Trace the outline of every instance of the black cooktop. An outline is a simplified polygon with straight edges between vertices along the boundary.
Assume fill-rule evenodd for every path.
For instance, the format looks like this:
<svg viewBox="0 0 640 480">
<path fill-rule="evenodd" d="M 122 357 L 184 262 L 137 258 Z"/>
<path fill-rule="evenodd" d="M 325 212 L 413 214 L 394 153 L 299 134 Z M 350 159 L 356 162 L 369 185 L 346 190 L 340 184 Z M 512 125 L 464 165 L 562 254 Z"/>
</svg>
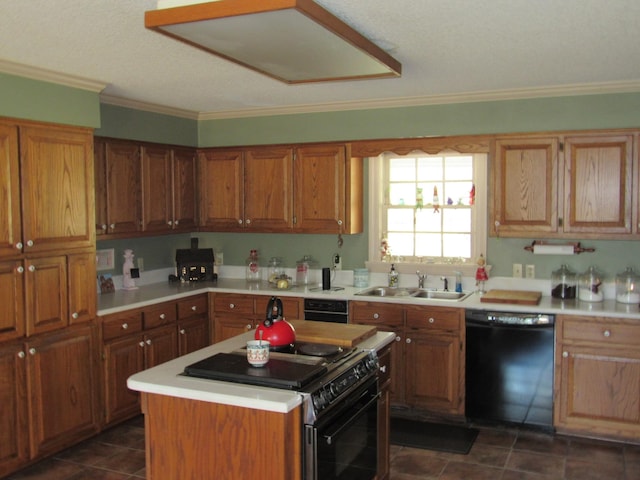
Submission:
<svg viewBox="0 0 640 480">
<path fill-rule="evenodd" d="M 271 358 L 264 367 L 254 367 L 247 363 L 246 356 L 230 353 L 219 353 L 184 368 L 184 374 L 188 376 L 216 380 L 293 390 L 297 390 L 308 384 L 328 371 L 327 367 L 323 364 L 315 364 L 301 363 L 275 358 Z"/>
</svg>

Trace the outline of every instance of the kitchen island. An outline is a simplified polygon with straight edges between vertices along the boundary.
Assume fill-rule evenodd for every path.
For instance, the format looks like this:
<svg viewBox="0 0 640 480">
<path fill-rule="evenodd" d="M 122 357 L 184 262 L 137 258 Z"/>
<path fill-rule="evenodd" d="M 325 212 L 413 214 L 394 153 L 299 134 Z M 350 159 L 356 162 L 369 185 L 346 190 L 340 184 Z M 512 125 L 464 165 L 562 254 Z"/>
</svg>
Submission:
<svg viewBox="0 0 640 480">
<path fill-rule="evenodd" d="M 147 479 L 175 480 L 216 478 L 235 479 L 261 478 L 266 479 L 298 480 L 302 478 L 302 408 L 303 396 L 297 392 L 188 377 L 181 375 L 185 367 L 217 353 L 228 353 L 243 347 L 253 336 L 253 332 L 248 332 L 136 374 L 128 380 L 128 387 L 141 393 L 142 410 L 145 416 Z M 394 340 L 394 333 L 378 332 L 356 345 L 361 350 L 380 350 Z"/>
</svg>

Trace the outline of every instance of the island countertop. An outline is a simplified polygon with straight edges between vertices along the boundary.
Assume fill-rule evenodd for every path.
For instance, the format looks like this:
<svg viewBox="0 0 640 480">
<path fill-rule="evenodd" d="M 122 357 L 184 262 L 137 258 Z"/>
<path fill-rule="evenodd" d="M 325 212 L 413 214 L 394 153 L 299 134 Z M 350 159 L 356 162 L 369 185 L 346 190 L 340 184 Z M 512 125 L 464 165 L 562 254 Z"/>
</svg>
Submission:
<svg viewBox="0 0 640 480">
<path fill-rule="evenodd" d="M 249 339 L 253 339 L 254 331 L 250 331 L 183 356 L 135 374 L 128 379 L 127 384 L 129 388 L 136 391 L 242 407 L 282 413 L 287 413 L 302 403 L 302 395 L 294 391 L 189 377 L 182 375 L 185 367 L 217 353 L 230 352 L 243 347 Z M 359 343 L 356 347 L 362 350 L 379 350 L 394 340 L 396 334 L 389 332 L 378 332 Z"/>
</svg>

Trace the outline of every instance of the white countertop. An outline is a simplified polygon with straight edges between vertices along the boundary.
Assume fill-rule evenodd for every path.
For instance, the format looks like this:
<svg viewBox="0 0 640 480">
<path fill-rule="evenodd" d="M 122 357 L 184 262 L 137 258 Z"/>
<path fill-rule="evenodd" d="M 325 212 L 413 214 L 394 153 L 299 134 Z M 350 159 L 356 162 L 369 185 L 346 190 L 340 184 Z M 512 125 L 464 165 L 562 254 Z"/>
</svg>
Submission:
<svg viewBox="0 0 640 480">
<path fill-rule="evenodd" d="M 457 302 L 407 297 L 381 297 L 359 296 L 355 294 L 365 289 L 341 285 L 340 290 L 323 291 L 318 287 L 295 287 L 288 290 L 278 290 L 266 282 L 249 283 L 242 279 L 225 279 L 214 282 L 187 284 L 163 282 L 142 286 L 135 290 L 117 290 L 113 293 L 98 295 L 98 316 L 116 313 L 165 301 L 171 301 L 201 293 L 218 292 L 288 296 L 311 298 L 326 298 L 403 304 L 443 306 L 457 308 L 461 308 L 516 312 L 528 312 L 612 317 L 640 319 L 640 306 L 636 304 L 621 304 L 612 299 L 594 303 L 575 300 L 561 301 L 548 296 L 543 296 L 538 306 L 491 303 L 481 303 L 479 295 L 474 293 L 462 301 Z M 490 288 L 509 288 L 499 284 Z"/>
<path fill-rule="evenodd" d="M 230 352 L 244 346 L 249 339 L 253 339 L 254 332 L 251 331 L 178 358 L 135 374 L 128 379 L 127 384 L 130 389 L 137 391 L 195 400 L 282 413 L 287 413 L 302 403 L 302 395 L 296 392 L 273 388 L 246 385 L 189 377 L 180 375 L 187 366 L 217 353 Z M 360 343 L 357 347 L 363 350 L 377 350 L 394 341 L 395 334 L 388 332 L 377 332 L 376 334 Z"/>
</svg>

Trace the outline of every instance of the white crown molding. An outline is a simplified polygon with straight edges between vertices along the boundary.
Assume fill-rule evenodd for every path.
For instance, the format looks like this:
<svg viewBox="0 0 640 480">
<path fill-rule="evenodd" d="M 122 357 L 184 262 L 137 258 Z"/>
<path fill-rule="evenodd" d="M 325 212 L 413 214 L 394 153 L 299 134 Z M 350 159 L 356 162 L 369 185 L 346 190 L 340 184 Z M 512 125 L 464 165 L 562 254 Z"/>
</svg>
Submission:
<svg viewBox="0 0 640 480">
<path fill-rule="evenodd" d="M 422 96 L 358 101 L 300 105 L 294 106 L 239 110 L 220 112 L 200 112 L 198 120 L 210 120 L 267 116 L 359 110 L 435 105 L 529 99 L 551 97 L 622 93 L 640 92 L 640 81 L 628 81 L 626 82 L 612 82 L 593 84 L 580 84 L 552 87 L 473 92 L 461 94 Z"/>
<path fill-rule="evenodd" d="M 155 113 L 169 115 L 177 117 L 198 120 L 199 118 L 199 113 L 195 111 L 170 107 L 134 100 L 103 94 L 100 94 L 100 99 L 101 103 L 139 110 Z"/>
<path fill-rule="evenodd" d="M 62 85 L 98 93 L 102 91 L 107 85 L 106 83 L 80 77 L 65 74 L 41 68 L 21 64 L 2 59 L 0 59 L 0 72 L 3 73 Z"/>
</svg>

